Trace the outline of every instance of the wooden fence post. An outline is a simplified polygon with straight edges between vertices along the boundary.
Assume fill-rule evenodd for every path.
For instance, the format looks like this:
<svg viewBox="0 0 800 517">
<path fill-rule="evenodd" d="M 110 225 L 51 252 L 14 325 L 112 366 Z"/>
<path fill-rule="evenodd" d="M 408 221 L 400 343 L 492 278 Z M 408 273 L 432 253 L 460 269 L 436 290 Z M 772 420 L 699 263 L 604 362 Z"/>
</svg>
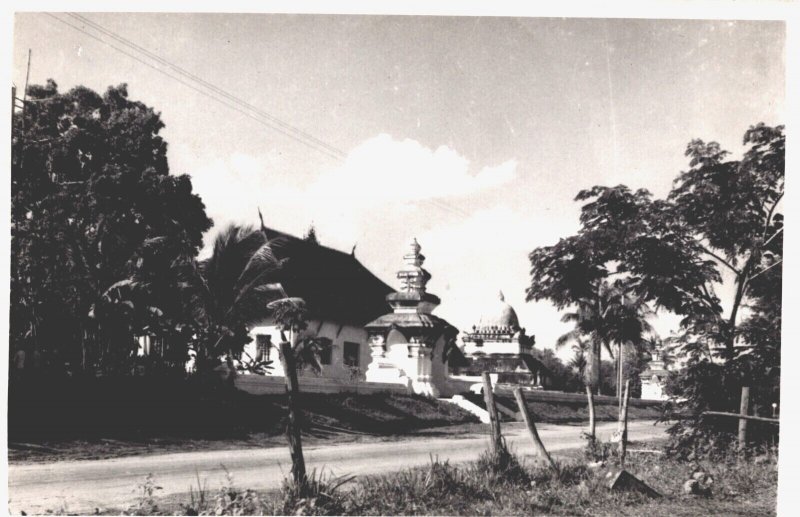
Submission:
<svg viewBox="0 0 800 517">
<path fill-rule="evenodd" d="M 491 452 L 494 458 L 499 458 L 505 451 L 502 442 L 502 438 L 498 413 L 494 400 L 491 380 L 488 372 L 483 372 L 482 376 L 484 395 L 484 399 L 487 411 L 489 414 L 491 429 L 491 439 L 490 444 L 491 448 Z"/>
<path fill-rule="evenodd" d="M 620 463 L 620 467 L 624 468 L 624 465 L 627 447 L 627 419 L 629 399 L 629 394 L 630 380 L 626 380 L 625 385 L 624 393 L 622 401 L 622 407 L 619 416 L 619 429 L 620 439 L 619 443 Z"/>
<path fill-rule="evenodd" d="M 738 435 L 738 444 L 740 451 L 745 449 L 747 441 L 747 430 L 748 420 L 744 418 L 739 418 Z M 750 387 L 742 387 L 740 406 L 740 414 L 746 416 L 749 414 L 749 395 Z"/>
<path fill-rule="evenodd" d="M 552 458 L 546 450 L 539 436 L 532 417 L 529 413 L 525 398 L 521 388 L 517 387 L 514 391 L 514 395 L 523 419 L 527 427 L 535 446 L 538 455 L 542 457 L 547 461 L 554 472 L 558 473 L 558 468 Z"/>
</svg>

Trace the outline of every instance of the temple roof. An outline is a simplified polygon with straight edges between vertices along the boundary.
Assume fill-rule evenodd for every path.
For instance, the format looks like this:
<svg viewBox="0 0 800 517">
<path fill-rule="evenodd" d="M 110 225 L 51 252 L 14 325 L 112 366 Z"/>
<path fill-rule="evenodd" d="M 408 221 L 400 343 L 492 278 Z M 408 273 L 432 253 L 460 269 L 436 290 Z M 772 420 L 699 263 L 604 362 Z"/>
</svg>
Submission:
<svg viewBox="0 0 800 517">
<path fill-rule="evenodd" d="M 274 253 L 280 259 L 287 259 L 280 276 L 280 282 L 288 296 L 303 298 L 309 311 L 309 316 L 348 324 L 363 325 L 390 310 L 385 297 L 394 290 L 373 274 L 356 259 L 354 255 L 311 242 L 268 228 L 263 229 L 270 240 L 275 239 Z"/>
<path fill-rule="evenodd" d="M 489 303 L 484 309 L 476 326 L 476 330 L 483 331 L 491 329 L 515 332 L 520 329 L 519 321 L 516 313 L 512 306 L 505 302 L 504 294 L 500 291 L 497 299 Z"/>
</svg>

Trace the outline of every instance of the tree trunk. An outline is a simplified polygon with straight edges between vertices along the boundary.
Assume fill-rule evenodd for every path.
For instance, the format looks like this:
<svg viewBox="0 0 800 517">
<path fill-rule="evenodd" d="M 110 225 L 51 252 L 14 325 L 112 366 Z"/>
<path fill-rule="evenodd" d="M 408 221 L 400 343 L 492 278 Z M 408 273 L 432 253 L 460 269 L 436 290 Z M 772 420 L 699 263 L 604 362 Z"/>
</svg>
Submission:
<svg viewBox="0 0 800 517">
<path fill-rule="evenodd" d="M 747 277 L 745 272 L 748 268 L 749 262 L 745 267 L 745 271 L 737 277 L 737 284 L 735 296 L 728 322 L 727 334 L 725 337 L 725 343 L 726 361 L 732 360 L 734 356 L 735 334 L 737 313 L 743 299 L 746 286 Z"/>
<path fill-rule="evenodd" d="M 301 422 L 302 414 L 298 404 L 299 386 L 293 348 L 291 343 L 284 341 L 281 345 L 281 363 L 284 370 L 288 402 L 288 418 L 286 434 L 289 445 L 292 462 L 291 470 L 294 482 L 303 491 L 307 481 L 305 464 L 302 450 L 301 431 Z"/>
<path fill-rule="evenodd" d="M 586 390 L 588 402 L 589 418 L 589 434 L 592 440 L 595 440 L 595 416 L 594 399 L 592 389 L 589 385 L 586 385 Z"/>
<path fill-rule="evenodd" d="M 587 374 L 585 380 L 586 385 L 588 386 L 599 395 L 600 385 L 600 365 L 601 343 L 592 341 L 590 349 Z"/>
</svg>

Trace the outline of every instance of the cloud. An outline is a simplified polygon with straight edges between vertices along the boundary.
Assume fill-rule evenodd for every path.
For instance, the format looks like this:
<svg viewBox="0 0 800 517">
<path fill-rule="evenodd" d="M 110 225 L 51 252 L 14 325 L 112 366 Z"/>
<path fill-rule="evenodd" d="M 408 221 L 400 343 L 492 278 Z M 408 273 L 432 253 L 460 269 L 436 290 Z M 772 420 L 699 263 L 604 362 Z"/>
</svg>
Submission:
<svg viewBox="0 0 800 517">
<path fill-rule="evenodd" d="M 210 216 L 215 220 L 216 230 L 230 222 L 256 223 L 257 208 L 260 207 L 270 225 L 295 234 L 303 233 L 312 221 L 331 246 L 348 247 L 368 233 L 367 227 L 382 219 L 387 225 L 398 225 L 400 219 L 413 210 L 415 203 L 433 199 L 455 198 L 502 185 L 512 181 L 516 175 L 517 163 L 514 159 L 472 171 L 469 160 L 447 145 L 431 149 L 412 139 L 396 139 L 387 134 L 379 134 L 353 148 L 341 164 L 314 174 L 293 174 L 292 164 L 286 163 L 273 151 L 258 157 L 235 153 L 226 158 L 198 165 L 192 173 L 195 189 L 203 198 Z M 206 240 L 207 245 L 213 238 L 213 230 Z"/>
<path fill-rule="evenodd" d="M 357 198 L 366 203 L 377 204 L 389 202 L 402 203 L 427 199 L 460 196 L 504 184 L 512 180 L 516 173 L 517 162 L 512 159 L 498 165 L 480 169 L 476 174 L 470 173 L 470 161 L 450 147 L 440 146 L 434 150 L 410 139 L 398 140 L 387 134 L 381 134 L 365 141 L 350 152 L 342 165 L 326 171 L 305 193 L 316 198 L 337 199 Z"/>
<path fill-rule="evenodd" d="M 528 255 L 535 247 L 552 244 L 557 238 L 574 232 L 573 225 L 565 224 L 553 219 L 547 219 L 549 213 L 525 216 L 505 205 L 499 205 L 488 209 L 477 211 L 472 216 L 457 223 L 441 225 L 419 236 L 418 240 L 427 259 L 426 267 L 434 275 L 429 285 L 430 291 L 442 297 L 442 305 L 437 309 L 437 313 L 465 332 L 477 322 L 483 312 L 496 304 L 498 291 L 503 290 L 506 301 L 514 307 L 524 328 L 536 337 L 538 346 L 552 347 L 557 337 L 569 330 L 569 326 L 560 322 L 559 312 L 547 302 L 531 303 L 525 301 L 525 290 L 530 281 Z"/>
</svg>

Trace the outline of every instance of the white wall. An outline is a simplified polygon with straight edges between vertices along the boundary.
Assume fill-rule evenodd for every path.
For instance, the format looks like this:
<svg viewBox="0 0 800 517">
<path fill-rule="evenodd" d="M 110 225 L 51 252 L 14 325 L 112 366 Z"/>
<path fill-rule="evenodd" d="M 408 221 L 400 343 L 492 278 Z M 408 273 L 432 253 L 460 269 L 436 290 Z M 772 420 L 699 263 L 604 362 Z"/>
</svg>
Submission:
<svg viewBox="0 0 800 517">
<path fill-rule="evenodd" d="M 327 378 L 355 381 L 352 370 L 344 365 L 344 342 L 350 342 L 359 343 L 359 371 L 358 380 L 363 380 L 365 372 L 371 360 L 371 355 L 367 340 L 367 333 L 363 328 L 350 325 L 343 325 L 330 321 L 311 320 L 308 324 L 308 328 L 303 332 L 311 336 L 328 338 L 332 341 L 331 365 L 323 365 L 323 370 L 320 376 Z M 284 376 L 280 363 L 277 347 L 281 341 L 280 332 L 272 320 L 265 320 L 253 326 L 249 333 L 252 338 L 252 342 L 244 346 L 244 351 L 255 359 L 257 353 L 256 340 L 256 335 L 270 335 L 273 346 L 269 357 L 273 362 L 273 367 L 267 375 L 274 376 Z M 307 371 L 302 371 L 299 376 L 314 376 L 313 372 Z"/>
</svg>

